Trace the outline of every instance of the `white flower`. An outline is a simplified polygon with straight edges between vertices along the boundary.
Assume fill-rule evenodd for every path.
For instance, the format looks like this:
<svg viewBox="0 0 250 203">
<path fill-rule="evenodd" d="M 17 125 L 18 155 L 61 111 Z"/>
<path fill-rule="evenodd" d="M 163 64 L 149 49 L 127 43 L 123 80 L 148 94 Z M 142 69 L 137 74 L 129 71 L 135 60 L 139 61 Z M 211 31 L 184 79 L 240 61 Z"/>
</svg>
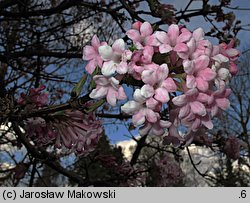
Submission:
<svg viewBox="0 0 250 203">
<path fill-rule="evenodd" d="M 132 55 L 132 52 L 128 50 L 125 50 L 125 43 L 123 39 L 117 39 L 112 46 L 104 45 L 99 47 L 98 51 L 104 61 L 101 71 L 104 76 L 110 76 L 114 74 L 116 72 L 120 74 L 124 74 L 128 72 L 127 60 L 130 60 Z"/>
</svg>

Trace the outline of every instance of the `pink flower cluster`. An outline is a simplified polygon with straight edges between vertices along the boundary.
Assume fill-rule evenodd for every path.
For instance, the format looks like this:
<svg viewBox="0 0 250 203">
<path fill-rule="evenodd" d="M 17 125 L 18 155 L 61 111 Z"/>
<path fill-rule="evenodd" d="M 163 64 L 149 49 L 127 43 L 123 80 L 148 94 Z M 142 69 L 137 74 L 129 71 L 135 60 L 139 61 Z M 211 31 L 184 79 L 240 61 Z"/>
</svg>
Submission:
<svg viewBox="0 0 250 203">
<path fill-rule="evenodd" d="M 184 126 L 189 134 L 205 127 L 209 129 L 213 128 L 212 118 L 218 115 L 230 105 L 228 98 L 231 92 L 226 86 L 232 76 L 236 74 L 237 70 L 236 61 L 239 55 L 239 51 L 233 48 L 233 40 L 228 45 L 224 43 L 218 45 L 214 45 L 204 37 L 204 32 L 200 27 L 192 32 L 185 28 L 174 24 L 170 25 L 167 32 L 163 31 L 154 31 L 151 25 L 147 22 L 136 22 L 127 33 L 128 38 L 132 40 L 133 46 L 126 50 L 124 39 L 117 39 L 111 47 L 105 43 L 101 43 L 95 35 L 92 40 L 92 46 L 86 46 L 83 51 L 83 59 L 89 61 L 86 67 L 86 71 L 91 74 L 97 66 L 101 69 L 101 75 L 96 75 L 93 78 L 96 83 L 96 87 L 89 96 L 95 99 L 106 98 L 108 103 L 115 107 L 117 100 L 127 99 L 123 88 L 120 84 L 122 80 L 130 77 L 143 83 L 135 89 L 132 100 L 127 102 L 120 108 L 124 113 L 132 115 L 132 121 L 135 126 L 140 126 L 140 134 L 166 135 L 166 129 L 170 128 L 168 136 L 179 137 L 177 128 Z M 170 114 L 169 122 L 162 118 L 162 111 L 168 107 Z"/>
<path fill-rule="evenodd" d="M 40 145 L 46 145 L 53 144 L 56 148 L 60 148 L 63 146 L 76 152 L 82 154 L 86 154 L 95 149 L 100 137 L 103 133 L 103 129 L 100 121 L 97 120 L 93 112 L 86 114 L 80 111 L 76 110 L 67 110 L 54 113 L 50 113 L 43 117 L 32 117 L 27 119 L 25 123 L 25 129 L 27 134 L 35 144 Z M 20 97 L 17 102 L 20 105 L 25 105 L 25 110 L 28 111 L 32 108 L 37 107 L 45 107 L 48 103 L 48 93 L 41 92 L 46 88 L 43 84 L 38 88 L 31 88 L 28 95 L 21 93 Z M 91 103 L 84 104 L 88 107 L 92 104 Z"/>
<path fill-rule="evenodd" d="M 38 145 L 44 145 L 53 144 L 56 148 L 60 148 L 63 146 L 76 152 L 82 154 L 86 154 L 94 150 L 103 132 L 103 129 L 101 125 L 101 122 L 96 120 L 93 113 L 85 114 L 77 110 L 66 110 L 62 112 L 46 115 L 46 120 L 40 117 L 29 118 L 26 124 L 25 129 L 29 137 Z"/>
<path fill-rule="evenodd" d="M 41 92 L 47 87 L 44 85 L 39 86 L 41 87 L 35 88 L 30 88 L 29 93 L 27 96 L 25 93 L 21 93 L 19 98 L 17 102 L 17 103 L 21 105 L 32 104 L 38 107 L 41 107 L 47 105 L 48 101 L 48 92 Z"/>
</svg>

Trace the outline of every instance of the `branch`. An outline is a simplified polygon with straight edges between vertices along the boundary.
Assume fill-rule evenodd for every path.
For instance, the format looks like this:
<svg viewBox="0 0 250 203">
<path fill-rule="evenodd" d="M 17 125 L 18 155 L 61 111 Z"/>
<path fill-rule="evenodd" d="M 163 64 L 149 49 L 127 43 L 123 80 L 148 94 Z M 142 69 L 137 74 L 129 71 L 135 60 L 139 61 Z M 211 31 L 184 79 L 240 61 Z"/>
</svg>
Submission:
<svg viewBox="0 0 250 203">
<path fill-rule="evenodd" d="M 132 9 L 126 2 L 125 0 L 119 0 L 120 2 L 124 7 L 132 18 L 133 20 L 136 19 L 139 21 L 144 22 L 144 20 L 139 16 L 137 12 Z"/>
<path fill-rule="evenodd" d="M 188 154 L 190 160 L 192 165 L 197 173 L 204 178 L 208 179 L 209 178 L 217 181 L 217 179 L 213 177 L 208 175 L 205 173 L 201 173 L 197 167 L 196 168 L 197 163 L 196 165 L 193 160 L 190 152 L 188 147 L 186 147 Z"/>
<path fill-rule="evenodd" d="M 109 114 L 101 113 L 103 114 L 98 113 L 100 114 L 96 114 L 96 116 L 106 118 L 114 118 L 122 120 L 125 119 L 129 119 L 133 117 L 131 115 L 117 114 Z"/>
<path fill-rule="evenodd" d="M 18 1 L 14 0 L 7 0 L 3 1 L 0 1 L 0 11 L 4 9 L 14 5 L 18 3 Z"/>
<path fill-rule="evenodd" d="M 64 58 L 70 59 L 75 58 L 82 58 L 82 54 L 81 53 L 77 53 L 61 52 L 56 52 L 48 50 L 37 50 L 31 49 L 33 50 L 29 50 L 20 52 L 8 53 L 4 53 L 0 54 L 0 61 L 6 62 L 10 59 L 12 58 L 27 57 L 38 56 L 43 57 L 47 57 Z"/>
<path fill-rule="evenodd" d="M 12 120 L 17 121 L 23 120 L 27 118 L 33 117 L 37 117 L 47 115 L 51 113 L 55 113 L 56 112 L 73 108 L 79 108 L 83 107 L 81 105 L 88 101 L 92 100 L 91 99 L 89 96 L 89 94 L 87 94 L 75 100 L 67 102 L 67 103 L 51 106 L 36 110 L 29 112 L 23 112 L 19 114 L 12 115 L 10 116 Z"/>
<path fill-rule="evenodd" d="M 1 15 L 6 17 L 15 18 L 25 18 L 35 16 L 49 16 L 54 14 L 59 13 L 65 10 L 82 2 L 82 0 L 73 0 L 75 1 L 69 0 L 63 0 L 62 3 L 55 7 L 47 9 L 31 11 L 29 12 L 15 12 L 17 13 L 5 11 L 1 11 Z"/>
<path fill-rule="evenodd" d="M 35 175 L 36 171 L 36 165 L 37 163 L 35 158 L 34 161 L 32 165 L 33 165 L 33 166 L 30 179 L 29 186 L 30 187 L 32 187 L 34 182 Z"/>
<path fill-rule="evenodd" d="M 143 136 L 142 139 L 141 137 L 139 141 L 137 140 L 136 139 L 137 143 L 137 146 L 134 152 L 131 160 L 130 163 L 132 165 L 136 164 L 137 161 L 139 157 L 140 153 L 142 149 L 145 145 L 145 140 L 146 142 L 147 135 Z"/>
</svg>

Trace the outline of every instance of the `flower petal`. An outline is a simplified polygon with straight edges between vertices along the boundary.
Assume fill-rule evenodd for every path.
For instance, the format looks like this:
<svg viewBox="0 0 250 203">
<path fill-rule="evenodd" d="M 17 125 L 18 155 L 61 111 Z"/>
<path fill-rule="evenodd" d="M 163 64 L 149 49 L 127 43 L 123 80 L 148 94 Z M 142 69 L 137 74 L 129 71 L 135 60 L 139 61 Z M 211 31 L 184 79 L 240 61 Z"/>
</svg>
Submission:
<svg viewBox="0 0 250 203">
<path fill-rule="evenodd" d="M 181 119 L 185 117 L 189 114 L 190 110 L 190 106 L 188 104 L 186 105 L 181 108 L 180 109 L 178 117 Z"/>
<path fill-rule="evenodd" d="M 213 124 L 211 120 L 209 119 L 205 119 L 207 120 L 202 120 L 202 124 L 209 129 L 212 129 L 213 128 Z"/>
<path fill-rule="evenodd" d="M 117 99 L 122 100 L 126 99 L 127 97 L 124 90 L 122 86 L 120 88 L 119 86 Z"/>
<path fill-rule="evenodd" d="M 144 70 L 142 73 L 141 77 L 143 82 L 150 85 L 154 85 L 157 81 L 156 77 L 153 70 Z"/>
<path fill-rule="evenodd" d="M 128 64 L 125 62 L 121 62 L 121 63 L 117 65 L 116 69 L 117 73 L 122 74 L 124 74 L 128 72 Z"/>
<path fill-rule="evenodd" d="M 189 41 L 192 36 L 191 32 L 190 32 L 186 30 L 183 32 L 183 31 L 184 29 L 181 30 L 182 32 L 178 37 L 177 39 L 177 43 L 181 42 L 185 42 Z"/>
<path fill-rule="evenodd" d="M 132 30 L 128 30 L 126 33 L 126 34 L 128 37 L 129 38 L 133 41 L 136 42 L 140 42 L 141 40 L 141 36 L 139 31 L 134 29 L 130 29 Z"/>
<path fill-rule="evenodd" d="M 205 68 L 205 69 L 199 71 L 197 75 L 198 76 L 200 77 L 204 80 L 209 81 L 213 80 L 216 76 L 216 72 L 213 70 L 209 68 Z"/>
<path fill-rule="evenodd" d="M 141 136 L 147 135 L 152 127 L 152 124 L 148 122 L 146 122 L 141 128 L 140 126 L 139 133 Z"/>
<path fill-rule="evenodd" d="M 116 89 L 118 89 L 119 81 L 120 80 L 118 80 L 114 77 L 109 77 L 108 79 L 113 87 Z"/>
<path fill-rule="evenodd" d="M 188 50 L 188 48 L 186 44 L 184 43 L 179 43 L 174 47 L 174 51 L 179 52 L 187 52 Z"/>
<path fill-rule="evenodd" d="M 210 98 L 209 97 L 207 94 L 203 93 L 199 93 L 197 97 L 197 101 L 204 103 L 208 102 Z"/>
<path fill-rule="evenodd" d="M 228 49 L 226 50 L 226 54 L 230 57 L 235 57 L 239 55 L 241 53 L 236 49 L 230 48 L 232 49 Z"/>
<path fill-rule="evenodd" d="M 229 70 L 232 75 L 235 75 L 238 71 L 238 69 L 235 63 L 234 62 L 230 62 Z"/>
<path fill-rule="evenodd" d="M 170 127 L 172 123 L 168 121 L 164 120 L 160 120 L 159 123 L 159 125 L 163 128 L 169 128 Z"/>
<path fill-rule="evenodd" d="M 211 109 L 211 117 L 213 117 L 217 115 L 219 111 L 219 109 L 217 105 L 214 105 Z"/>
<path fill-rule="evenodd" d="M 191 108 L 191 110 L 193 113 L 201 116 L 205 116 L 206 114 L 206 109 L 204 105 L 200 102 L 196 101 L 191 102 L 189 103 Z"/>
<path fill-rule="evenodd" d="M 194 66 L 193 61 L 188 60 L 184 60 L 183 63 L 184 71 L 188 74 L 193 74 L 194 70 Z"/>
<path fill-rule="evenodd" d="M 152 62 L 152 58 L 154 53 L 154 48 L 150 46 L 145 46 L 143 50 L 143 55 L 141 59 L 143 63 L 148 64 Z"/>
<path fill-rule="evenodd" d="M 201 120 L 197 118 L 196 118 L 194 122 L 193 122 L 191 127 L 193 131 L 198 131 L 196 130 L 200 127 L 201 123 Z"/>
<path fill-rule="evenodd" d="M 117 98 L 118 94 L 116 90 L 115 89 L 111 87 L 110 89 L 109 87 L 106 98 L 108 103 L 112 106 L 116 106 Z"/>
<path fill-rule="evenodd" d="M 110 76 L 114 74 L 116 70 L 116 63 L 115 65 L 114 61 L 106 61 L 105 63 L 104 61 L 101 71 L 104 76 Z"/>
<path fill-rule="evenodd" d="M 94 59 L 97 54 L 96 49 L 95 51 L 94 47 L 88 45 L 84 47 L 83 50 L 83 58 L 82 56 L 83 60 L 89 60 Z"/>
<path fill-rule="evenodd" d="M 177 87 L 173 79 L 172 78 L 168 78 L 164 80 L 162 84 L 163 87 L 169 92 L 173 92 L 177 91 Z"/>
<path fill-rule="evenodd" d="M 187 43 L 187 44 L 189 51 L 190 55 L 191 54 L 195 51 L 196 47 L 196 43 L 194 38 L 191 38 Z"/>
<path fill-rule="evenodd" d="M 120 55 L 125 51 L 125 43 L 123 39 L 120 39 L 116 40 L 112 46 L 113 51 L 117 54 L 121 54 Z"/>
<path fill-rule="evenodd" d="M 168 91 L 164 88 L 157 88 L 155 92 L 155 94 L 154 98 L 159 101 L 163 103 L 164 103 L 168 102 L 170 98 L 169 95 Z"/>
<path fill-rule="evenodd" d="M 203 39 L 205 34 L 202 28 L 199 28 L 193 31 L 193 36 L 196 41 L 201 40 Z"/>
<path fill-rule="evenodd" d="M 97 65 L 95 60 L 93 59 L 89 61 L 85 68 L 88 73 L 91 74 L 93 73 L 96 68 L 96 64 Z"/>
<path fill-rule="evenodd" d="M 92 46 L 97 50 L 100 45 L 100 40 L 99 39 L 95 34 L 92 38 L 91 43 Z"/>
<path fill-rule="evenodd" d="M 147 98 L 146 105 L 147 107 L 154 110 L 157 106 L 159 103 L 159 102 L 152 97 L 148 99 Z"/>
<path fill-rule="evenodd" d="M 187 103 L 187 100 L 186 95 L 180 95 L 178 96 L 173 98 L 172 101 L 176 106 L 182 106 Z"/>
<path fill-rule="evenodd" d="M 150 109 L 146 109 L 145 112 L 146 110 L 146 118 L 149 122 L 154 123 L 157 121 L 157 115 L 159 114 Z"/>
<path fill-rule="evenodd" d="M 141 104 L 135 101 L 129 101 L 122 106 L 121 107 L 122 112 L 126 113 L 127 114 L 132 114 L 140 109 L 141 105 Z"/>
<path fill-rule="evenodd" d="M 159 52 L 162 53 L 167 53 L 171 51 L 172 49 L 172 47 L 170 45 L 166 44 L 161 44 L 159 47 Z"/>
<path fill-rule="evenodd" d="M 110 83 L 107 77 L 106 77 L 102 75 L 95 75 L 93 78 L 93 79 L 97 85 L 104 86 Z"/>
<path fill-rule="evenodd" d="M 228 69 L 226 68 L 220 68 L 218 71 L 218 77 L 222 80 L 226 80 L 230 77 L 230 73 Z"/>
<path fill-rule="evenodd" d="M 174 24 L 173 24 L 169 26 L 168 31 L 168 35 L 172 46 L 175 46 L 176 44 L 177 37 L 179 36 L 179 29 L 178 25 Z"/>
<path fill-rule="evenodd" d="M 141 89 L 141 95 L 146 98 L 149 98 L 153 96 L 155 91 L 154 92 L 154 88 L 152 86 L 148 85 L 144 85 Z"/>
<path fill-rule="evenodd" d="M 224 63 L 229 61 L 228 57 L 225 56 L 221 54 L 218 54 L 214 56 L 211 58 L 220 63 Z"/>
<path fill-rule="evenodd" d="M 111 47 L 107 45 L 102 45 L 104 46 L 100 46 L 98 49 L 98 51 L 104 61 L 106 61 L 111 60 L 113 55 L 113 51 Z"/>
<path fill-rule="evenodd" d="M 198 95 L 198 91 L 197 88 L 192 88 L 194 89 L 190 89 L 184 93 L 186 94 L 184 95 L 191 96 L 197 96 Z"/>
<path fill-rule="evenodd" d="M 204 69 L 208 67 L 209 63 L 209 57 L 205 55 L 203 55 L 199 56 L 197 59 L 196 58 L 194 62 L 195 68 L 196 71 Z"/>
<path fill-rule="evenodd" d="M 140 103 L 144 103 L 146 99 L 146 98 L 142 96 L 141 91 L 140 89 L 136 89 L 133 95 L 135 101 Z"/>
<path fill-rule="evenodd" d="M 140 110 L 140 111 L 132 116 L 132 121 L 136 127 L 137 126 L 141 125 L 145 122 L 146 118 L 145 120 L 145 115 L 144 110 Z"/>
<path fill-rule="evenodd" d="M 144 22 L 141 26 L 140 28 L 141 36 L 144 37 L 151 35 L 153 32 L 152 26 L 147 22 Z"/>
<path fill-rule="evenodd" d="M 164 63 L 163 65 L 162 63 L 161 67 L 160 65 L 156 71 L 156 76 L 158 77 L 158 81 L 162 81 L 166 79 L 168 75 L 169 72 L 168 65 Z"/>
<path fill-rule="evenodd" d="M 225 109 L 229 108 L 230 104 L 229 100 L 225 98 L 218 98 L 217 100 L 216 98 L 216 103 L 218 106 L 219 107 L 224 110 L 227 110 Z"/>
<path fill-rule="evenodd" d="M 155 123 L 151 129 L 149 133 L 152 135 L 159 136 L 163 135 L 165 131 L 164 132 L 164 128 L 162 128 L 159 124 Z"/>
<path fill-rule="evenodd" d="M 155 36 L 157 39 L 158 40 L 163 44 L 169 45 L 169 39 L 167 33 L 163 31 L 157 31 L 155 34 Z"/>
<path fill-rule="evenodd" d="M 187 88 L 195 88 L 197 84 L 196 82 L 196 78 L 192 75 L 187 75 L 186 78 L 186 84 Z"/>
<path fill-rule="evenodd" d="M 197 89 L 199 89 L 201 91 L 206 92 L 208 90 L 209 86 L 207 81 L 202 79 L 201 77 L 197 77 L 196 79 L 196 83 Z"/>
<path fill-rule="evenodd" d="M 99 87 L 93 90 L 92 91 L 89 96 L 91 97 L 89 98 L 98 99 L 105 97 L 108 91 L 108 88 L 106 87 L 99 86 Z"/>
<path fill-rule="evenodd" d="M 138 21 L 136 21 L 136 22 L 132 24 L 132 28 L 138 30 L 139 30 L 142 24 L 142 22 Z"/>
</svg>

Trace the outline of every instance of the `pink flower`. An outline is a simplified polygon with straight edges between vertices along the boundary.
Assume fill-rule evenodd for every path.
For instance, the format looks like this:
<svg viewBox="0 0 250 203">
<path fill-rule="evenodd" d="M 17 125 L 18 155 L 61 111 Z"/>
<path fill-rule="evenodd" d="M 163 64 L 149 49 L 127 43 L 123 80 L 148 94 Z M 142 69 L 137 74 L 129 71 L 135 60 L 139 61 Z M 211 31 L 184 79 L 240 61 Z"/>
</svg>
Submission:
<svg viewBox="0 0 250 203">
<path fill-rule="evenodd" d="M 204 92 L 208 90 L 209 86 L 209 84 L 208 82 L 213 80 L 216 76 L 216 72 L 209 68 L 209 64 L 210 60 L 208 56 L 204 55 L 201 55 L 196 59 L 192 61 L 190 61 L 186 60 L 183 64 L 185 72 L 189 75 L 186 76 L 186 86 L 189 88 L 198 88 L 199 90 Z"/>
<path fill-rule="evenodd" d="M 230 60 L 230 65 L 229 70 L 232 75 L 235 75 L 236 74 L 238 70 L 236 65 L 235 62 L 240 54 L 240 52 L 236 49 L 232 48 L 234 47 L 234 40 L 231 40 L 229 44 L 223 43 L 219 45 L 220 51 L 220 53 L 229 58 Z"/>
<path fill-rule="evenodd" d="M 98 49 L 100 55 L 104 61 L 104 62 L 101 68 L 102 74 L 105 76 L 110 76 L 114 74 L 116 72 L 120 74 L 124 74 L 127 73 L 128 69 L 127 61 L 131 59 L 132 53 L 131 51 L 127 50 L 125 50 L 125 43 L 123 39 L 117 39 L 111 47 L 107 45 L 100 46 Z"/>
<path fill-rule="evenodd" d="M 211 93 L 210 99 L 208 101 L 208 105 L 207 109 L 211 112 L 211 116 L 213 117 L 217 115 L 218 115 L 220 110 L 225 110 L 230 107 L 230 102 L 228 98 L 229 97 L 231 93 L 231 89 L 227 88 L 228 89 L 221 89 Z"/>
<path fill-rule="evenodd" d="M 163 143 L 164 145 L 168 145 L 172 144 L 175 147 L 179 147 L 184 143 L 185 139 L 181 136 L 179 132 L 178 127 L 180 124 L 179 117 L 178 119 L 179 110 L 180 110 L 179 108 L 175 108 L 175 109 L 170 110 L 169 117 L 170 122 L 172 123 L 170 127 L 169 128 L 168 133 L 163 138 Z"/>
<path fill-rule="evenodd" d="M 150 86 L 144 85 L 141 89 L 137 89 L 134 93 L 134 100 L 130 101 L 129 101 L 121 107 L 121 110 L 125 113 L 130 115 L 134 115 L 132 117 L 132 121 L 136 127 L 143 124 L 147 121 L 151 123 L 156 123 L 159 118 L 159 113 L 158 113 L 154 111 L 159 111 L 161 107 L 161 105 L 159 106 L 158 102 L 152 98 L 154 91 Z"/>
<path fill-rule="evenodd" d="M 184 59 L 188 59 L 193 60 L 197 58 L 202 55 L 206 55 L 210 57 L 210 56 L 212 52 L 212 45 L 209 41 L 204 39 L 204 32 L 202 28 L 199 28 L 193 31 L 192 36 L 188 42 L 186 42 L 186 44 L 188 48 L 186 52 L 179 52 L 178 54 L 180 58 Z"/>
<path fill-rule="evenodd" d="M 202 93 L 198 93 L 200 92 L 195 88 L 186 91 L 185 94 L 177 96 L 172 99 L 172 102 L 177 106 L 181 107 L 179 114 L 179 118 L 182 118 L 186 116 L 191 112 L 194 114 L 202 116 L 205 116 L 207 112 L 206 111 L 205 105 L 202 103 L 208 96 Z"/>
<path fill-rule="evenodd" d="M 30 88 L 28 96 L 23 93 L 21 93 L 20 97 L 17 102 L 17 103 L 22 105 L 29 104 L 33 104 L 38 107 L 40 107 L 44 106 L 48 104 L 48 92 L 42 93 L 42 91 L 47 87 L 44 85 L 39 86 L 41 87 L 35 88 Z"/>
<path fill-rule="evenodd" d="M 96 84 L 96 88 L 90 93 L 90 97 L 94 99 L 98 99 L 105 98 L 106 96 L 107 101 L 110 105 L 115 106 L 117 101 L 118 100 L 122 100 L 127 98 L 125 93 L 123 87 L 119 85 L 119 81 L 113 77 L 106 77 L 102 75 L 97 75 L 93 78 Z"/>
<path fill-rule="evenodd" d="M 183 144 L 185 139 L 182 137 L 180 135 L 178 131 L 177 126 L 176 127 L 173 123 L 169 128 L 169 130 L 167 136 L 164 136 L 163 143 L 164 145 L 168 145 L 172 144 L 173 147 L 180 147 L 182 143 Z"/>
<path fill-rule="evenodd" d="M 171 24 L 168 29 L 168 33 L 167 33 L 163 31 L 159 31 L 155 33 L 156 38 L 160 43 L 159 49 L 160 53 L 167 53 L 173 50 L 174 51 L 181 57 L 187 58 L 183 56 L 185 55 L 179 55 L 179 53 L 186 52 L 188 51 L 188 46 L 187 48 L 186 42 L 189 41 L 192 35 L 187 29 L 183 28 L 180 30 L 179 26 L 174 24 Z"/>
<path fill-rule="evenodd" d="M 157 45 L 157 41 L 153 35 L 153 30 L 151 25 L 147 22 L 142 23 L 140 22 L 135 22 L 132 27 L 133 29 L 128 30 L 126 33 L 127 36 L 133 41 L 137 48 L 138 49 L 143 49 L 144 46 L 155 46 Z"/>
<path fill-rule="evenodd" d="M 152 60 L 154 52 L 154 51 L 153 47 L 149 46 L 145 46 L 142 50 L 135 51 L 132 56 L 131 58 L 131 62 L 129 64 L 129 68 L 128 73 L 132 75 L 135 79 L 140 80 L 141 80 L 141 74 L 144 69 L 145 69 L 145 65 L 147 65 L 152 64 Z"/>
<path fill-rule="evenodd" d="M 167 64 L 163 64 L 160 66 L 156 64 L 152 64 L 145 67 L 147 69 L 142 72 L 142 81 L 146 84 L 148 84 L 154 88 L 154 99 L 162 103 L 165 103 L 169 101 L 169 92 L 175 92 L 177 89 L 177 87 L 173 79 L 167 76 L 169 72 Z"/>
<path fill-rule="evenodd" d="M 207 101 L 209 97 L 207 94 L 201 93 L 195 88 L 194 89 L 186 90 L 185 94 L 181 95 L 178 96 L 172 99 L 172 101 L 176 106 L 180 107 L 178 118 L 182 121 L 181 122 L 187 126 L 190 126 L 194 131 L 198 129 L 201 125 L 203 125 L 212 130 L 213 126 L 213 125 L 209 116 L 207 113 L 207 108 L 206 110 L 205 104 Z"/>
<path fill-rule="evenodd" d="M 226 84 L 228 84 L 229 80 L 232 76 L 229 69 L 230 69 L 230 62 L 228 58 L 221 54 L 218 54 L 212 57 L 213 61 L 214 59 L 214 64 L 212 65 L 212 69 L 217 72 L 217 75 L 214 81 L 216 86 L 218 89 L 222 89 L 225 88 Z"/>
<path fill-rule="evenodd" d="M 85 60 L 89 61 L 85 68 L 88 73 L 91 74 L 92 74 L 97 66 L 101 67 L 103 62 L 103 60 L 99 54 L 98 49 L 101 45 L 106 45 L 106 42 L 102 42 L 101 44 L 97 36 L 95 35 L 94 35 L 91 42 L 92 47 L 88 45 L 83 48 L 83 60 Z"/>
<path fill-rule="evenodd" d="M 171 122 L 163 120 L 158 119 L 157 122 L 154 123 L 146 122 L 145 123 L 139 130 L 140 135 L 143 136 L 148 134 L 151 135 L 160 136 L 164 134 L 165 133 L 165 129 L 170 127 L 171 126 Z"/>
</svg>

